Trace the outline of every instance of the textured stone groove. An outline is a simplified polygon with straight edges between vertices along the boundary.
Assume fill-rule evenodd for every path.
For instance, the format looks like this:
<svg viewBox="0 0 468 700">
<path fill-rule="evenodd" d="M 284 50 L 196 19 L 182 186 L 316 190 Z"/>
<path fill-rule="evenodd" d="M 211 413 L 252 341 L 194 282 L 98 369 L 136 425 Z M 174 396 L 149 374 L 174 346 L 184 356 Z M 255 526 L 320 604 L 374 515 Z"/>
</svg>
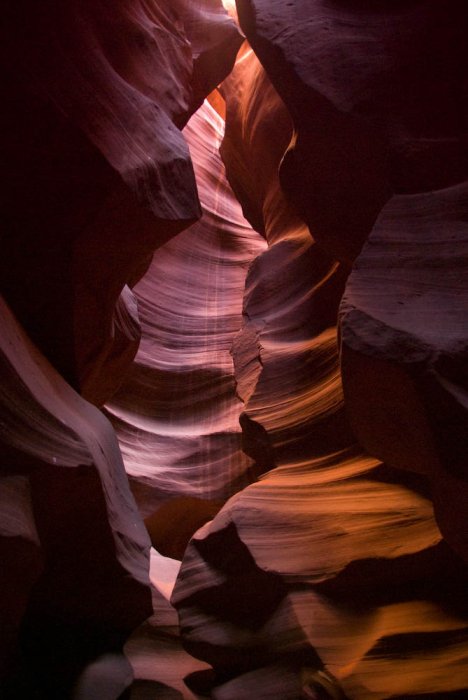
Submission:
<svg viewBox="0 0 468 700">
<path fill-rule="evenodd" d="M 149 541 L 129 489 L 118 445 L 111 426 L 98 410 L 82 399 L 56 372 L 31 343 L 12 315 L 6 304 L 1 302 L 2 334 L 1 340 L 2 390 L 1 454 L 11 475 L 0 478 L 1 499 L 8 497 L 9 507 L 1 511 L 1 546 L 7 569 L 2 572 L 3 601 L 10 605 L 6 619 L 2 616 L 7 643 L 14 645 L 22 618 L 27 610 L 27 625 L 33 620 L 29 651 L 36 656 L 23 670 L 24 694 L 29 692 L 29 674 L 40 693 L 53 684 L 48 676 L 62 678 L 68 673 L 46 655 L 54 649 L 54 626 L 75 627 L 79 638 L 81 626 L 95 628 L 97 634 L 112 635 L 112 630 L 129 631 L 150 613 L 148 565 Z M 16 559 L 10 557 L 10 546 L 15 547 Z M 17 576 L 16 589 L 9 589 Z M 12 650 L 5 650 L 9 661 Z"/>
<path fill-rule="evenodd" d="M 219 2 L 143 2 L 73 1 L 60 6 L 48 0 L 39 7 L 25 2 L 7 3 L 1 27 L 2 75 L 7 96 L 2 114 L 2 243 L 4 254 L 1 260 L 2 290 L 16 315 L 54 366 L 90 400 L 101 405 L 106 397 L 99 386 L 96 364 L 114 379 L 105 388 L 116 390 L 128 365 L 130 353 L 119 341 L 122 357 L 118 365 L 112 333 L 114 311 L 124 284 L 135 284 L 157 247 L 201 216 L 190 152 L 180 130 L 205 97 L 228 72 L 242 38 Z M 126 341 L 136 351 L 134 333 Z"/>
<path fill-rule="evenodd" d="M 251 480 L 249 473 L 251 461 L 242 451 L 239 418 L 242 406 L 237 395 L 230 349 L 240 326 L 245 279 L 250 262 L 265 246 L 264 240 L 248 226 L 226 181 L 218 150 L 224 131 L 224 121 L 207 101 L 185 128 L 184 135 L 190 145 L 204 214 L 200 221 L 168 242 L 156 252 L 148 272 L 134 290 L 140 312 L 142 339 L 132 370 L 118 394 L 106 407 L 116 427 L 127 470 L 145 516 L 169 497 L 188 495 L 204 498 L 226 498 Z"/>
<path fill-rule="evenodd" d="M 357 446 L 344 420 L 336 332 L 339 303 L 347 273 L 317 245 L 283 198 L 276 173 L 282 151 L 290 136 L 283 108 L 253 56 L 245 55 L 221 89 L 227 100 L 227 132 L 222 151 L 230 180 L 252 222 L 259 221 L 270 247 L 255 260 L 248 273 L 244 306 L 247 319 L 232 348 L 246 399 L 245 416 L 264 431 L 261 436 L 249 425 L 244 437 L 249 454 L 270 457 L 257 465 L 264 473 L 259 480 L 229 500 L 214 520 L 196 533 L 187 550 L 172 599 L 180 614 L 183 637 L 189 651 L 214 665 L 218 673 L 213 698 L 302 698 L 307 678 L 312 678 L 311 687 L 339 697 L 339 686 L 353 700 L 370 700 L 426 694 L 447 697 L 465 689 L 468 634 L 465 599 L 466 568 L 442 539 L 424 478 L 408 475 L 367 455 Z M 245 548 L 255 564 L 248 585 L 243 582 L 243 568 L 236 568 L 236 551 Z M 246 625 L 245 616 L 254 599 L 261 623 Z M 276 596 L 257 599 L 255 590 L 269 587 Z M 248 372 L 257 351 L 262 359 L 255 374 Z M 268 159 L 259 161 L 267 143 L 273 143 Z M 373 384 L 363 377 L 360 383 L 370 392 Z M 403 666 L 400 648 L 406 649 Z M 265 572 L 274 578 L 266 584 Z M 429 656 L 424 649 L 438 649 Z"/>
<path fill-rule="evenodd" d="M 6 303 L 2 302 L 1 423 L 1 497 L 12 502 L 1 513 L 0 624 L 1 628 L 0 695 L 64 700 L 84 665 L 109 651 L 118 682 L 105 692 L 120 694 L 129 681 L 129 668 L 118 655 L 127 633 L 150 612 L 148 565 L 149 540 L 128 487 L 119 448 L 109 422 L 84 399 L 100 406 L 119 388 L 138 346 L 141 331 L 131 288 L 147 269 L 155 249 L 200 217 L 200 206 L 188 147 L 180 129 L 230 68 L 242 38 L 217 0 L 165 2 L 54 2 L 46 0 L 41 6 L 21 1 L 4 6 L 0 31 L 1 75 L 5 101 L 0 118 L 1 181 L 0 288 Z M 95 674 L 108 672 L 105 657 L 79 684 L 81 693 Z"/>
<path fill-rule="evenodd" d="M 429 193 L 394 197 L 383 210 L 351 274 L 342 305 L 343 375 L 350 416 L 357 436 L 367 449 L 391 465 L 423 474 L 430 479 L 437 520 L 446 538 L 461 556 L 468 557 L 468 525 L 467 521 L 468 493 L 467 464 L 468 406 L 466 387 L 467 324 L 468 292 L 466 213 L 467 185 L 463 184 Z"/>
<path fill-rule="evenodd" d="M 172 586 L 179 564 L 151 552 L 151 581 L 179 610 L 183 643 L 201 662 L 180 651 L 173 608 L 153 589 L 154 616 L 132 640 L 134 664 L 159 685 L 136 685 L 134 697 L 175 694 L 193 700 L 197 686 L 217 700 L 297 700 L 302 697 L 360 700 L 445 700 L 466 697 L 468 658 L 467 556 L 467 203 L 468 160 L 466 148 L 468 11 L 465 0 L 237 0 L 240 22 L 258 58 L 245 43 L 234 70 L 185 127 L 189 118 L 230 69 L 242 38 L 218 0 L 76 0 L 38 3 L 6 2 L 0 28 L 1 76 L 5 99 L 0 117 L 1 197 L 0 266 L 2 334 L 0 338 L 0 696 L 64 700 L 74 686 L 75 700 L 102 693 L 116 698 L 131 681 L 131 669 L 120 652 L 128 632 L 149 613 L 148 538 L 132 498 L 112 427 L 92 404 L 103 405 L 116 426 L 130 479 L 153 544 L 163 553 L 183 560 L 176 585 Z M 204 669 L 187 691 L 179 674 Z"/>
</svg>

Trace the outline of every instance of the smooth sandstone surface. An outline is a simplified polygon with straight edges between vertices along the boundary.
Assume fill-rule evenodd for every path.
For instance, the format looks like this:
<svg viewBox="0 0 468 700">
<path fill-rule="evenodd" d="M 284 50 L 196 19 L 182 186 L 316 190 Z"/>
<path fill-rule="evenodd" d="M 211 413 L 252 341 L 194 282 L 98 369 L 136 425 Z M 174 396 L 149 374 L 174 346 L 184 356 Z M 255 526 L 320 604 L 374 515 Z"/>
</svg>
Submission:
<svg viewBox="0 0 468 700">
<path fill-rule="evenodd" d="M 79 665 L 79 642 L 75 651 L 77 659 L 68 658 L 69 651 L 73 653 L 75 639 L 91 634 L 98 648 L 109 636 L 127 634 L 151 612 L 149 585 L 149 539 L 130 492 L 115 434 L 102 413 L 78 395 L 59 375 L 32 344 L 2 299 L 1 310 L 2 421 L 0 429 L 2 462 L 7 473 L 0 480 L 0 492 L 8 507 L 2 508 L 0 529 L 4 565 L 9 568 L 2 570 L 2 628 L 13 645 L 21 629 L 31 631 L 31 638 L 23 639 L 22 648 L 25 659 L 19 681 L 24 693 L 60 693 L 61 683 L 73 678 L 75 663 Z M 71 634 L 66 648 L 54 647 L 60 634 Z M 93 647 L 89 640 L 86 654 L 93 658 Z M 7 661 L 13 662 L 12 652 L 6 649 Z M 9 553 L 8 544 L 16 553 L 16 559 Z M 54 688 L 55 677 L 60 680 Z"/>
<path fill-rule="evenodd" d="M 145 518 L 170 497 L 185 496 L 223 500 L 252 481 L 251 469 L 252 461 L 242 450 L 242 433 L 239 421 L 242 406 L 235 379 L 231 347 L 242 323 L 242 307 L 246 273 L 251 262 L 265 246 L 265 242 L 247 223 L 225 177 L 224 168 L 218 152 L 224 129 L 223 120 L 209 102 L 205 103 L 184 130 L 192 155 L 203 211 L 201 220 L 158 249 L 145 276 L 133 289 L 139 308 L 142 339 L 134 364 L 120 390 L 105 407 L 116 429 L 133 490 Z"/>
<path fill-rule="evenodd" d="M 468 482 L 467 467 L 468 405 L 466 391 L 468 272 L 466 264 L 467 240 L 467 183 L 421 194 L 395 196 L 384 208 L 351 274 L 341 306 L 342 358 L 343 379 L 349 414 L 357 437 L 367 449 L 390 465 L 425 475 L 430 481 L 437 520 L 447 540 L 462 557 L 468 558 Z"/>
<path fill-rule="evenodd" d="M 189 150 L 180 130 L 213 87 L 228 73 L 242 38 L 220 3 L 206 0 L 195 2 L 72 2 L 61 5 L 49 0 L 38 6 L 25 2 L 7 3 L 1 24 L 2 78 L 6 90 L 1 122 L 3 249 L 1 263 L 2 291 L 21 322 L 42 351 L 76 389 L 99 406 L 118 387 L 136 349 L 135 332 L 116 331 L 119 297 L 125 284 L 133 285 L 145 270 L 156 247 L 200 217 L 200 208 Z"/>
<path fill-rule="evenodd" d="M 467 25 L 466 7 L 462 0 L 415 2 L 384 0 L 378 4 L 357 0 L 316 0 L 285 2 L 278 0 L 240 0 L 237 4 L 241 26 L 290 112 L 294 122 L 295 134 L 281 167 L 283 185 L 302 213 L 314 237 L 338 259 L 352 260 L 359 251 L 382 207 L 392 193 L 419 192 L 449 186 L 465 179 L 467 166 L 465 110 L 467 58 L 465 36 Z"/>
<path fill-rule="evenodd" d="M 1 235 L 0 278 L 2 295 L 2 349 L 6 354 L 2 363 L 2 499 L 1 552 L 6 566 L 2 573 L 2 628 L 6 630 L 5 650 L 2 636 L 2 672 L 16 674 L 16 688 L 5 689 L 21 696 L 34 691 L 31 686 L 19 688 L 27 675 L 39 697 L 62 698 L 85 661 L 120 648 L 128 632 L 150 613 L 148 566 L 149 539 L 128 488 L 119 447 L 109 422 L 86 401 L 101 406 L 119 387 L 139 345 L 140 329 L 137 306 L 131 288 L 146 270 L 155 249 L 201 215 L 190 152 L 180 130 L 210 91 L 227 74 L 242 38 L 219 2 L 103 2 L 42 3 L 40 7 L 24 2 L 6 3 L 0 29 L 1 74 L 5 97 L 1 117 Z M 16 659 L 19 624 L 25 668 Z"/>
<path fill-rule="evenodd" d="M 227 132 L 222 151 L 229 178 L 252 222 L 259 221 L 269 247 L 251 265 L 246 283 L 243 326 L 233 347 L 237 381 L 245 406 L 241 420 L 244 430 L 244 448 L 256 461 L 260 479 L 229 500 L 217 516 L 194 535 L 184 558 L 172 599 L 180 615 L 182 636 L 190 653 L 212 663 L 217 671 L 213 698 L 296 698 L 319 692 L 352 698 L 462 697 L 467 685 L 466 567 L 443 540 L 435 516 L 426 478 L 404 474 L 392 460 L 384 465 L 357 445 L 344 417 L 336 331 L 340 301 L 348 271 L 324 253 L 284 199 L 276 173 L 282 149 L 291 132 L 282 103 L 251 53 L 245 52 L 221 90 L 227 99 Z M 385 416 L 387 397 L 372 396 L 373 384 L 365 369 L 358 381 L 368 403 L 363 425 L 379 399 Z M 360 257 L 344 294 L 363 292 L 366 277 L 358 288 Z M 259 157 L 268 141 L 274 144 L 260 174 Z M 396 265 L 393 273 L 379 283 L 390 288 L 399 275 Z M 342 329 L 343 343 L 347 343 L 346 314 Z M 379 308 L 379 295 L 368 295 Z M 420 195 L 406 196 L 416 202 Z"/>
<path fill-rule="evenodd" d="M 35 693 L 45 700 L 130 694 L 132 699 L 212 697 L 219 700 L 297 700 L 304 697 L 361 700 L 461 700 L 468 690 L 467 531 L 467 298 L 466 3 L 462 0 L 293 0 L 241 0 L 224 3 L 249 39 L 227 79 L 242 37 L 217 0 L 44 2 L 36 6 L 21 0 L 4 7 L 0 32 L 1 72 L 5 98 L 1 116 L 1 228 L 0 483 L 1 676 L 11 700 Z M 137 682 L 120 652 L 128 633 L 146 618 L 124 647 Z"/>
</svg>

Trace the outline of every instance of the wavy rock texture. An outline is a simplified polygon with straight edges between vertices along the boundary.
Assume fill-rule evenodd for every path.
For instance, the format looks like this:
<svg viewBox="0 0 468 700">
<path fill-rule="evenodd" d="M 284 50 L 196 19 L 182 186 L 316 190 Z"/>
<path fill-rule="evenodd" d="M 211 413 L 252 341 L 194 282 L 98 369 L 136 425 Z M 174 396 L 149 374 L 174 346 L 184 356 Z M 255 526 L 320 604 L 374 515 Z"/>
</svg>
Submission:
<svg viewBox="0 0 468 700">
<path fill-rule="evenodd" d="M 285 3 L 280 0 L 240 0 L 237 4 L 242 28 L 292 115 L 295 128 L 294 140 L 282 166 L 282 181 L 288 193 L 297 204 L 317 241 L 339 259 L 352 259 L 360 249 L 383 205 L 392 192 L 404 193 L 425 191 L 454 184 L 466 178 L 466 150 L 461 146 L 466 126 L 463 116 L 466 112 L 466 4 L 461 0 L 418 2 L 384 0 L 378 3 L 367 3 L 360 0 L 316 0 Z"/>
<path fill-rule="evenodd" d="M 2 374 L 0 446 L 4 474 L 0 480 L 1 501 L 0 540 L 3 555 L 2 580 L 2 643 L 14 643 L 21 621 L 26 637 L 23 641 L 23 652 L 27 660 L 19 681 L 24 697 L 33 692 L 39 697 L 65 696 L 67 685 L 78 671 L 83 659 L 91 659 L 109 644 L 114 645 L 150 613 L 148 566 L 149 541 L 129 490 L 118 445 L 111 426 L 98 410 L 81 398 L 57 373 L 31 343 L 2 299 L 1 370 Z M 5 600 L 13 603 L 5 608 L 6 620 L 3 612 Z"/>
<path fill-rule="evenodd" d="M 172 599 L 179 612 L 183 642 L 202 664 L 180 652 L 173 628 L 162 645 L 149 621 L 132 654 L 148 675 L 148 654 L 160 654 L 150 679 L 169 678 L 169 658 L 187 671 L 215 669 L 191 682 L 208 685 L 217 700 L 294 700 L 303 697 L 362 700 L 463 698 L 468 691 L 467 570 L 457 553 L 466 554 L 466 274 L 466 3 L 462 0 L 348 0 L 237 0 L 240 22 L 270 79 L 246 46 L 231 76 L 180 133 L 190 116 L 228 72 L 241 38 L 217 0 L 19 2 L 3 8 L 0 41 L 5 102 L 1 116 L 0 145 L 3 161 L 0 278 L 7 304 L 1 303 L 0 542 L 3 667 L 17 695 L 63 700 L 85 663 L 92 662 L 74 685 L 76 698 L 107 691 L 114 697 L 130 683 L 132 673 L 119 651 L 129 630 L 148 614 L 148 538 L 133 502 L 112 427 L 85 399 L 104 405 L 116 427 L 134 492 L 154 542 L 179 557 L 196 525 L 204 523 L 187 547 Z M 174 677 L 157 692 L 194 697 Z M 344 290 L 341 312 L 343 394 L 337 345 L 337 319 Z M 232 192 L 218 154 L 223 134 L 223 96 L 226 101 L 226 134 L 221 148 Z M 152 580 L 170 589 L 163 572 L 152 571 Z M 13 656 L 21 623 L 21 659 Z M 173 611 L 165 607 L 166 625 L 174 627 Z"/>
<path fill-rule="evenodd" d="M 349 411 L 356 435 L 369 451 L 392 465 L 424 475 L 430 479 L 438 522 L 447 540 L 463 558 L 468 559 L 468 482 L 467 467 L 468 445 L 468 405 L 466 364 L 468 348 L 467 323 L 468 294 L 467 243 L 467 188 L 465 184 L 427 193 L 394 197 L 383 210 L 350 277 L 342 305 L 343 375 Z"/>
<path fill-rule="evenodd" d="M 2 503 L 7 501 L 2 519 L 0 549 L 7 565 L 2 572 L 2 616 L 6 615 L 6 666 L 10 661 L 19 624 L 23 616 L 23 646 L 33 686 L 15 692 L 62 700 L 80 665 L 103 652 L 119 649 L 126 634 L 148 613 L 147 537 L 127 486 L 118 445 L 110 424 L 81 397 L 101 406 L 119 387 L 139 345 L 140 329 L 135 299 L 130 289 L 147 268 L 154 250 L 200 216 L 200 206 L 188 147 L 180 129 L 229 69 L 242 38 L 217 0 L 167 2 L 88 0 L 62 4 L 47 0 L 39 5 L 21 1 L 3 7 L 0 31 L 1 73 L 4 95 L 0 133 L 2 160 L 0 285 L 6 301 L 2 346 L 6 355 L 1 370 L 3 404 L 1 430 Z M 128 678 L 128 668 L 121 666 L 122 678 Z M 16 682 L 23 683 L 21 668 Z"/>
<path fill-rule="evenodd" d="M 240 207 L 226 181 L 218 148 L 224 132 L 224 121 L 207 101 L 183 130 L 189 144 L 199 185 L 203 214 L 201 220 L 158 249 L 146 274 L 134 290 L 138 302 L 142 332 L 142 341 L 133 366 L 120 391 L 106 407 L 116 429 L 131 483 L 143 513 L 147 516 L 169 497 L 187 495 L 205 498 L 225 499 L 251 481 L 251 461 L 242 451 L 239 420 L 242 404 L 237 395 L 232 358 L 230 352 L 234 337 L 240 327 L 245 278 L 249 264 L 266 245 L 244 220 Z"/>
<path fill-rule="evenodd" d="M 254 458 L 262 478 L 229 500 L 217 516 L 196 533 L 187 549 L 172 599 L 179 612 L 186 649 L 214 665 L 217 674 L 212 698 L 258 698 L 347 697 L 359 700 L 418 697 L 462 697 L 467 687 L 468 635 L 466 601 L 467 570 L 441 537 L 424 478 L 397 470 L 366 454 L 356 445 L 345 420 L 336 337 L 337 314 L 347 272 L 317 245 L 285 200 L 276 175 L 283 148 L 292 135 L 284 107 L 253 56 L 246 51 L 222 89 L 227 99 L 227 137 L 222 149 L 230 181 L 243 202 L 244 211 L 264 231 L 269 248 L 254 261 L 247 276 L 243 326 L 233 347 L 239 391 L 246 404 L 243 415 L 246 449 Z M 260 165 L 259 157 L 267 143 L 273 144 Z"/>
<path fill-rule="evenodd" d="M 462 319 L 466 305 L 466 266 L 463 261 L 466 242 L 466 182 L 468 178 L 467 127 L 467 52 L 464 37 L 468 24 L 466 5 L 461 2 L 383 2 L 375 6 L 359 2 L 268 3 L 261 0 L 239 0 L 239 16 L 243 28 L 292 114 L 295 136 L 281 166 L 282 184 L 305 218 L 314 237 L 324 249 L 343 259 L 353 259 L 370 233 L 369 241 L 353 272 L 343 309 L 343 366 L 346 397 L 354 430 L 367 451 L 394 466 L 417 471 L 430 478 L 438 521 L 448 541 L 465 559 L 468 555 L 467 519 L 468 493 L 466 462 L 466 324 Z M 382 204 L 395 193 L 379 215 Z"/>
<path fill-rule="evenodd" d="M 2 182 L 3 252 L 1 265 L 2 291 L 34 341 L 64 376 L 89 399 L 100 405 L 118 385 L 136 347 L 133 328 L 130 335 L 116 331 L 116 307 L 122 287 L 138 280 L 156 248 L 199 217 L 200 209 L 188 147 L 180 131 L 190 115 L 229 70 L 241 40 L 236 28 L 218 2 L 143 2 L 75 1 L 61 5 L 48 0 L 39 6 L 24 2 L 6 4 L 1 30 L 2 76 L 6 91 L 5 108 L 2 112 L 1 146 L 4 165 Z"/>
<path fill-rule="evenodd" d="M 350 415 L 358 437 L 369 452 L 393 465 L 421 472 L 431 477 L 438 518 L 448 540 L 464 557 L 468 556 L 466 511 L 468 505 L 465 378 L 464 358 L 467 342 L 462 308 L 466 307 L 466 270 L 463 261 L 466 238 L 466 193 L 463 184 L 468 179 L 467 126 L 467 54 L 464 36 L 468 23 L 466 5 L 460 2 L 382 3 L 374 7 L 358 2 L 310 2 L 298 22 L 299 3 L 284 4 L 242 0 L 238 5 L 242 26 L 291 112 L 296 131 L 293 143 L 282 164 L 282 184 L 301 210 L 315 239 L 327 250 L 340 257 L 354 257 L 371 230 L 369 242 L 354 271 L 343 312 L 343 345 L 344 379 Z M 439 380 L 437 367 L 449 365 L 449 376 Z M 379 215 L 382 204 L 392 192 L 396 192 Z M 445 264 L 452 282 L 441 272 Z M 381 408 L 379 419 L 374 408 L 380 403 Z M 376 365 L 377 358 L 391 365 Z M 454 386 L 443 386 L 447 378 Z M 365 300 L 361 285 L 366 284 Z"/>
</svg>

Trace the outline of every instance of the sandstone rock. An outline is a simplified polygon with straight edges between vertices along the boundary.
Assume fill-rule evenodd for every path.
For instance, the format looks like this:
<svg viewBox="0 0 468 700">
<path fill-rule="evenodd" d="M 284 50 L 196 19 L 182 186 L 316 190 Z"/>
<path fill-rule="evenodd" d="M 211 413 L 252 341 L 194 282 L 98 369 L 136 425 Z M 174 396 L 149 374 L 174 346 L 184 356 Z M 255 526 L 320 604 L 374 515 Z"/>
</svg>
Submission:
<svg viewBox="0 0 468 700">
<path fill-rule="evenodd" d="M 198 218 L 201 212 L 188 148 L 180 130 L 191 114 L 228 71 L 241 40 L 235 27 L 218 2 L 143 3 L 139 1 L 112 3 L 104 0 L 97 2 L 70 2 L 63 6 L 47 0 L 40 8 L 24 2 L 8 3 L 1 22 L 2 74 L 6 91 L 2 122 L 3 177 L 2 181 L 3 253 L 0 271 L 2 291 L 35 342 L 64 376 L 91 399 L 101 402 L 118 386 L 136 343 L 133 331 L 129 337 L 130 349 L 122 345 L 122 336 L 113 336 L 115 307 L 125 283 L 134 283 L 156 247 Z M 99 388 L 95 367 L 100 365 L 103 385 Z M 115 362 L 118 346 L 122 355 L 120 363 Z"/>
<path fill-rule="evenodd" d="M 188 650 L 215 666 L 218 676 L 213 695 L 226 698 L 271 696 L 279 688 L 297 698 L 302 668 L 330 672 L 347 698 L 365 700 L 417 696 L 459 697 L 466 690 L 467 626 L 465 595 L 467 569 L 442 539 L 424 477 L 403 472 L 368 455 L 357 445 L 344 420 L 336 332 L 338 308 L 347 272 L 318 246 L 281 195 L 274 159 L 265 159 L 265 172 L 259 180 L 259 192 L 254 189 L 256 162 L 249 167 L 249 153 L 255 162 L 271 130 L 278 166 L 281 155 L 277 133 L 283 107 L 252 58 L 244 57 L 222 89 L 227 101 L 227 134 L 232 126 L 223 154 L 230 179 L 253 223 L 258 219 L 270 247 L 255 260 L 248 273 L 244 306 L 245 324 L 233 349 L 241 355 L 237 368 L 246 401 L 245 415 L 263 428 L 271 461 L 260 479 L 229 500 L 216 517 L 195 534 L 186 552 L 172 598 L 180 614 L 182 634 Z M 332 695 L 340 689 L 333 685 L 323 692 Z M 372 385 L 364 386 L 368 400 Z M 263 105 L 269 116 L 262 122 Z"/>
<path fill-rule="evenodd" d="M 0 288 L 15 317 L 2 305 L 6 325 L 2 338 L 8 358 L 2 365 L 1 472 L 21 472 L 30 487 L 34 523 L 27 521 L 31 533 L 37 527 L 38 541 L 26 538 L 24 524 L 5 511 L 9 539 L 1 550 L 15 561 L 2 582 L 7 588 L 23 576 L 8 633 L 13 640 L 23 613 L 23 653 L 31 665 L 25 683 L 37 675 L 37 693 L 62 699 L 82 663 L 121 646 L 127 632 L 149 613 L 147 536 L 128 489 L 119 449 L 111 425 L 72 390 L 100 406 L 119 388 L 138 346 L 140 333 L 135 300 L 130 289 L 148 266 L 154 250 L 201 215 L 190 153 L 180 129 L 229 69 L 242 38 L 218 1 L 139 2 L 75 1 L 62 5 L 48 0 L 39 6 L 21 0 L 4 7 L 0 31 L 1 74 L 4 93 L 0 141 L 2 155 Z M 15 680 L 21 687 L 23 670 Z M 6 593 L 1 604 L 11 605 Z M 57 376 L 42 354 L 61 375 Z"/>
<path fill-rule="evenodd" d="M 383 205 L 392 192 L 415 192 L 448 186 L 465 179 L 467 165 L 462 114 L 466 108 L 466 5 L 461 1 L 364 3 L 360 0 L 349 2 L 320 0 L 285 3 L 278 0 L 241 0 L 237 3 L 241 26 L 290 112 L 294 122 L 295 134 L 282 165 L 282 182 L 303 215 L 314 238 L 336 258 L 351 260 L 359 251 Z"/>
<path fill-rule="evenodd" d="M 0 282 L 14 314 L 2 303 L 0 537 L 2 611 L 5 693 L 62 700 L 86 665 L 76 693 L 114 695 L 131 681 L 125 661 L 118 685 L 98 664 L 120 651 L 127 632 L 148 614 L 148 538 L 129 491 L 114 433 L 106 419 L 83 398 L 105 407 L 116 428 L 133 489 L 155 545 L 165 553 L 184 558 L 172 598 L 179 611 L 183 643 L 202 663 L 182 653 L 167 603 L 162 645 L 150 621 L 131 652 L 151 685 L 136 691 L 192 697 L 180 678 L 157 682 L 173 661 L 185 674 L 212 664 L 208 689 L 216 699 L 317 697 L 368 700 L 464 697 L 468 686 L 467 569 L 455 552 L 466 554 L 466 241 L 466 6 L 462 0 L 300 1 L 238 0 L 240 22 L 268 76 L 246 44 L 234 71 L 180 134 L 191 113 L 227 73 L 241 39 L 217 0 L 159 2 L 43 2 L 39 8 L 21 0 L 4 8 L 0 39 L 5 96 L 0 143 L 3 159 Z M 243 220 L 218 156 L 226 115 L 226 135 L 221 149 L 230 183 L 252 228 Z M 152 571 L 152 581 L 168 596 L 173 582 Z M 229 499 L 221 509 L 197 498 Z M 186 140 L 192 152 L 201 205 Z M 341 333 L 341 366 L 336 342 Z"/>
<path fill-rule="evenodd" d="M 125 690 L 129 688 L 133 681 L 133 674 L 132 669 L 128 661 L 123 655 L 113 654 L 107 654 L 100 657 L 86 668 L 78 680 L 73 690 L 72 700 L 119 700 Z"/>
<path fill-rule="evenodd" d="M 342 305 L 342 364 L 345 393 L 350 419 L 357 437 L 367 450 L 392 466 L 423 474 L 430 480 L 438 523 L 450 544 L 463 556 L 468 557 L 468 486 L 467 465 L 468 407 L 466 396 L 468 273 L 466 268 L 467 234 L 467 185 L 463 184 L 442 190 L 392 198 L 382 212 L 350 276 Z"/>
<path fill-rule="evenodd" d="M 231 346 L 242 322 L 242 304 L 246 274 L 251 261 L 266 246 L 261 237 L 249 227 L 227 182 L 218 150 L 224 131 L 224 121 L 207 101 L 183 131 L 192 153 L 203 210 L 201 220 L 158 249 L 146 274 L 133 290 L 138 303 L 142 332 L 142 340 L 134 363 L 121 389 L 105 407 L 116 429 L 131 484 L 144 517 L 156 512 L 164 501 L 182 496 L 223 500 L 252 481 L 251 460 L 242 451 L 242 439 L 239 418 L 242 408 L 234 375 Z"/>
<path fill-rule="evenodd" d="M 176 560 L 182 560 L 187 546 L 193 534 L 207 522 L 213 519 L 222 506 L 222 502 L 205 500 L 186 497 L 180 497 L 164 503 L 161 508 L 146 518 L 145 522 L 153 547 L 164 556 Z"/>
<path fill-rule="evenodd" d="M 1 306 L 1 370 L 2 376 L 0 440 L 2 464 L 11 475 L 0 480 L 1 494 L 8 494 L 9 507 L 1 510 L 2 551 L 7 543 L 14 547 L 10 569 L 2 571 L 2 607 L 14 598 L 12 627 L 18 629 L 21 621 L 24 634 L 21 645 L 23 660 L 19 678 L 25 693 L 34 688 L 39 697 L 58 697 L 85 659 L 92 659 L 100 645 L 114 644 L 150 613 L 148 566 L 149 541 L 129 490 L 117 442 L 111 426 L 99 411 L 79 396 L 58 374 L 32 344 L 2 299 Z"/>
<path fill-rule="evenodd" d="M 244 433 L 244 449 L 260 461 L 271 455 L 270 467 L 275 466 L 276 460 L 291 459 L 294 453 L 317 455 L 328 450 L 331 443 L 336 448 L 348 442 L 349 434 L 344 418 L 338 371 L 334 326 L 347 272 L 313 243 L 305 226 L 285 200 L 278 178 L 278 166 L 291 135 L 291 124 L 283 104 L 252 51 L 246 50 L 239 59 L 233 72 L 221 87 L 227 101 L 226 134 L 221 151 L 230 181 L 237 192 L 246 214 L 256 209 L 251 224 L 261 219 L 261 227 L 269 248 L 254 260 L 247 276 L 244 300 L 244 323 L 234 342 L 233 353 L 238 389 L 245 406 L 242 422 Z"/>
</svg>

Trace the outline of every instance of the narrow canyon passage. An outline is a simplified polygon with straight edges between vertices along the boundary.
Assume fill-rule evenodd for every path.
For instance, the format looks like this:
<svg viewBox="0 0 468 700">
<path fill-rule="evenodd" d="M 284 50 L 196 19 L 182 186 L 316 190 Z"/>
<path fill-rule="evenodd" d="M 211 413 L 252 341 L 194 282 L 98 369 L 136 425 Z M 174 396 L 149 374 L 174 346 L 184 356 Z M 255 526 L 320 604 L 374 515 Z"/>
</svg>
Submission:
<svg viewBox="0 0 468 700">
<path fill-rule="evenodd" d="M 149 269 L 133 291 L 136 297 L 142 330 L 142 339 L 132 369 L 118 393 L 106 407 L 117 432 L 127 470 L 141 509 L 146 516 L 168 498 L 183 495 L 207 499 L 225 499 L 252 481 L 248 474 L 252 462 L 242 450 L 239 420 L 242 404 L 237 395 L 231 348 L 241 325 L 245 279 L 250 262 L 267 246 L 262 237 L 249 226 L 227 182 L 219 151 L 224 132 L 224 121 L 206 100 L 184 130 L 194 165 L 203 213 L 198 222 L 172 239 L 156 251 Z"/>
<path fill-rule="evenodd" d="M 468 306 L 467 7 L 464 0 L 385 0 L 375 5 L 358 0 L 175 0 L 73 0 L 59 8 L 52 0 L 33 8 L 8 2 L 0 32 L 1 69 L 7 97 L 1 114 L 0 313 L 0 698 L 7 700 L 200 700 L 463 700 L 468 694 L 468 409 L 467 390 Z"/>
<path fill-rule="evenodd" d="M 327 257 L 283 197 L 277 177 L 278 164 L 271 154 L 256 179 L 255 206 L 262 216 L 265 241 L 243 220 L 217 154 L 225 124 L 207 101 L 184 130 L 192 151 L 204 213 L 201 221 L 157 251 L 151 267 L 134 291 L 141 306 L 143 335 L 134 371 L 109 406 L 136 496 L 145 515 L 161 503 L 157 499 L 187 495 L 224 500 L 236 491 L 213 520 L 196 533 L 185 554 L 172 599 L 179 613 L 184 646 L 196 657 L 213 665 L 219 674 L 210 690 L 214 698 L 297 698 L 308 692 L 360 699 L 419 696 L 458 697 L 465 682 L 467 636 L 464 569 L 442 540 L 424 480 L 402 474 L 361 451 L 344 415 L 336 326 L 348 268 Z M 243 168 L 255 176 L 258 154 L 268 143 L 287 144 L 292 130 L 283 106 L 252 52 L 244 49 L 237 66 L 221 89 L 227 100 L 228 130 L 222 153 L 235 188 Z M 183 675 L 206 669 L 180 650 L 176 615 L 159 597 L 159 615 L 133 636 L 127 648 L 140 677 L 133 690 L 135 698 L 164 682 L 187 698 L 194 696 L 181 682 Z M 225 381 L 197 381 L 192 368 L 225 373 Z M 178 521 L 164 531 L 166 539 L 177 538 Z M 155 556 L 153 576 L 161 591 L 156 568 L 164 565 Z M 178 517 L 190 520 L 191 502 Z M 167 621 L 166 638 L 161 633 L 161 620 Z M 232 144 L 241 132 L 247 141 Z M 160 654 L 168 666 L 151 659 Z M 239 168 L 240 153 L 246 160 Z"/>
</svg>

